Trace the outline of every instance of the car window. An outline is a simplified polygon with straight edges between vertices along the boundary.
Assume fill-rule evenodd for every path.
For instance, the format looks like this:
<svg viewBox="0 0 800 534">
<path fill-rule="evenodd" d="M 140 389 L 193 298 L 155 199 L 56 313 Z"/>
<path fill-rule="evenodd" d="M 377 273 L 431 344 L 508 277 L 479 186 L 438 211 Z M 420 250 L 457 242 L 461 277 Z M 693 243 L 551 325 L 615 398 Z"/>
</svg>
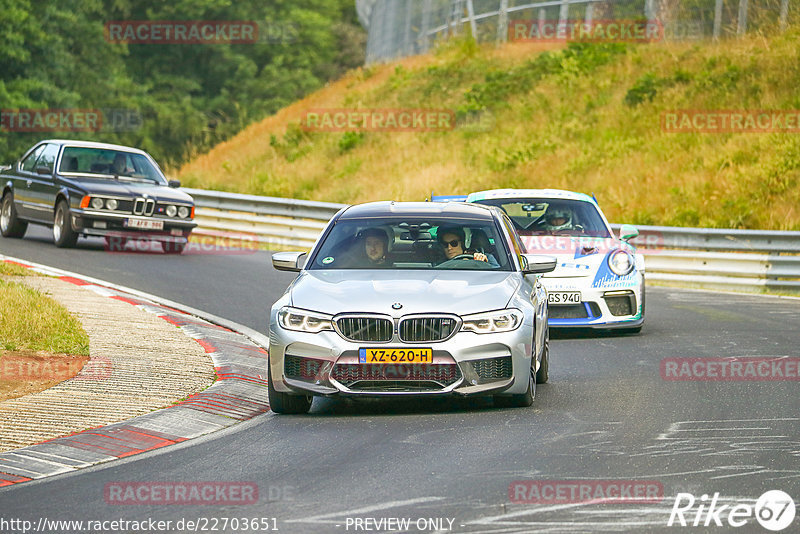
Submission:
<svg viewBox="0 0 800 534">
<path fill-rule="evenodd" d="M 517 256 L 519 264 L 521 266 L 525 264 L 522 256 L 526 251 L 525 247 L 520 240 L 518 235 L 509 217 L 505 216 L 503 218 L 503 222 L 506 227 L 506 232 L 508 233 L 510 241 L 510 246 Z"/>
<path fill-rule="evenodd" d="M 467 270 L 514 270 L 509 258 L 507 244 L 492 219 L 464 219 L 431 217 L 424 219 L 372 218 L 337 221 L 310 260 L 308 269 L 410 269 L 437 270 L 444 269 Z M 471 259 L 477 251 L 486 256 L 487 261 Z"/>
<path fill-rule="evenodd" d="M 45 148 L 47 144 L 43 144 L 38 147 L 25 158 L 21 163 L 21 170 L 28 172 L 34 172 L 36 162 L 39 156 Z"/>
<path fill-rule="evenodd" d="M 60 173 L 70 174 L 95 175 L 99 177 L 107 177 L 128 178 L 132 181 L 144 181 L 165 184 L 166 180 L 160 172 L 147 157 L 141 154 L 119 150 L 87 147 L 65 147 L 59 168 Z"/>
<path fill-rule="evenodd" d="M 596 207 L 591 203 L 586 201 L 567 199 L 539 198 L 515 198 L 511 199 L 483 199 L 475 203 L 498 206 L 509 216 L 515 227 L 521 235 L 566 235 L 607 238 L 611 237 L 605 224 Z"/>
<path fill-rule="evenodd" d="M 59 152 L 60 146 L 55 144 L 47 144 L 45 148 L 42 152 L 35 164 L 34 170 L 39 167 L 45 166 L 50 168 L 51 170 L 55 168 L 55 162 Z"/>
</svg>

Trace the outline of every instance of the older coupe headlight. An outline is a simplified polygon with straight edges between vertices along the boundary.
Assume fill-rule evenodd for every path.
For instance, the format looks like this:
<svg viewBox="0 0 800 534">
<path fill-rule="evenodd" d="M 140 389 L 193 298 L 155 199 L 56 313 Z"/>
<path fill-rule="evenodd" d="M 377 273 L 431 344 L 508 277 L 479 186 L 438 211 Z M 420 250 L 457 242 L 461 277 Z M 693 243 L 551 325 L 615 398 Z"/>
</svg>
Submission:
<svg viewBox="0 0 800 534">
<path fill-rule="evenodd" d="M 118 201 L 114 199 L 109 199 L 105 201 L 105 205 L 107 209 L 112 210 L 116 210 L 118 206 Z"/>
<path fill-rule="evenodd" d="M 104 202 L 105 201 L 101 198 L 95 197 L 91 199 L 91 207 L 98 210 L 103 208 Z"/>
<path fill-rule="evenodd" d="M 325 330 L 333 330 L 331 320 L 331 316 L 304 310 L 288 307 L 284 307 L 278 313 L 278 320 L 283 329 L 306 332 L 315 333 Z"/>
<path fill-rule="evenodd" d="M 176 215 L 177 211 L 177 207 L 173 205 L 168 205 L 166 208 L 166 215 L 169 217 L 173 217 Z"/>
<path fill-rule="evenodd" d="M 524 316 L 520 310 L 514 309 L 501 310 L 464 316 L 461 330 L 479 333 L 493 333 L 506 332 L 514 330 L 522 324 Z"/>
<path fill-rule="evenodd" d="M 608 261 L 609 266 L 612 272 L 619 276 L 624 276 L 630 273 L 634 267 L 634 261 L 632 256 L 627 252 L 623 250 L 616 250 L 609 256 Z"/>
<path fill-rule="evenodd" d="M 181 218 L 186 218 L 188 217 L 190 212 L 189 208 L 185 206 L 181 206 L 178 210 L 178 216 Z"/>
</svg>

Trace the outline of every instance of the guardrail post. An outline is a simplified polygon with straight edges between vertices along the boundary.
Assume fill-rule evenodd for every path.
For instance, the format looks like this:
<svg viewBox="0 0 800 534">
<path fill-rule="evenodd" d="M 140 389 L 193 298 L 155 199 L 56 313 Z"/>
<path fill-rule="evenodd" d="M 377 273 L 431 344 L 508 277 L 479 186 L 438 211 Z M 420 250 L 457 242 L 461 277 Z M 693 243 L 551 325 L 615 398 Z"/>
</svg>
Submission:
<svg viewBox="0 0 800 534">
<path fill-rule="evenodd" d="M 645 4 L 644 9 L 645 13 L 645 17 L 647 21 L 651 21 L 656 18 L 654 0 L 645 0 Z"/>
<path fill-rule="evenodd" d="M 421 48 L 421 52 L 426 52 L 429 50 L 430 42 L 429 30 L 430 24 L 431 0 L 424 0 L 422 18 L 420 37 L 422 41 Z"/>
<path fill-rule="evenodd" d="M 498 16 L 497 39 L 498 42 L 507 42 L 508 38 L 508 0 L 501 0 L 500 5 Z"/>
<path fill-rule="evenodd" d="M 593 3 L 590 2 L 586 4 L 585 13 L 585 23 L 587 26 L 591 26 L 593 19 Z"/>
<path fill-rule="evenodd" d="M 413 11 L 413 0 L 405 0 L 406 5 L 405 22 L 404 34 L 403 53 L 407 56 L 413 54 L 411 35 L 411 22 Z"/>
<path fill-rule="evenodd" d="M 723 4 L 723 0 L 715 0 L 715 10 L 713 32 L 713 40 L 719 40 L 721 30 L 722 12 Z"/>
<path fill-rule="evenodd" d="M 567 21 L 569 13 L 569 6 L 570 0 L 563 0 L 560 6 L 559 13 L 559 29 L 566 26 Z"/>
<path fill-rule="evenodd" d="M 749 0 L 740 0 L 739 7 L 737 27 L 737 35 L 740 37 L 746 33 L 747 29 L 748 2 Z"/>
<path fill-rule="evenodd" d="M 467 0 L 467 9 L 470 26 L 473 38 L 477 41 L 478 38 L 473 1 L 474 0 Z"/>
<path fill-rule="evenodd" d="M 788 23 L 788 8 L 789 0 L 782 0 L 780 10 L 780 29 L 782 32 L 786 30 Z"/>
</svg>

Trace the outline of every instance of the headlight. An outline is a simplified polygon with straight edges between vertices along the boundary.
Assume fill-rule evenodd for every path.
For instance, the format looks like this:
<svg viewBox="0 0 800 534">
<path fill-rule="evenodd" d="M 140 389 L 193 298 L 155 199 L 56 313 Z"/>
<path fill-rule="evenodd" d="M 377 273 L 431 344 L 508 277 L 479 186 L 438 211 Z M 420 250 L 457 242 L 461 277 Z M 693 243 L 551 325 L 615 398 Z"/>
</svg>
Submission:
<svg viewBox="0 0 800 534">
<path fill-rule="evenodd" d="M 103 208 L 104 202 L 103 198 L 98 198 L 96 197 L 91 199 L 91 207 L 98 210 Z"/>
<path fill-rule="evenodd" d="M 173 205 L 169 205 L 166 209 L 166 215 L 169 217 L 173 217 L 175 216 L 177 212 L 177 208 Z"/>
<path fill-rule="evenodd" d="M 190 212 L 189 208 L 185 206 L 181 206 L 178 210 L 178 216 L 181 218 L 187 218 Z"/>
<path fill-rule="evenodd" d="M 461 319 L 463 320 L 461 331 L 469 331 L 477 333 L 491 333 L 506 332 L 514 330 L 522 324 L 523 320 L 523 313 L 516 309 L 508 309 L 465 316 Z"/>
<path fill-rule="evenodd" d="M 284 307 L 278 313 L 278 320 L 283 329 L 306 332 L 315 333 L 325 330 L 333 330 L 331 320 L 331 316 L 299 309 Z"/>
<path fill-rule="evenodd" d="M 634 267 L 634 261 L 631 255 L 627 252 L 623 250 L 614 251 L 609 257 L 607 261 L 612 272 L 619 276 L 624 276 L 630 273 Z"/>
<path fill-rule="evenodd" d="M 106 208 L 110 210 L 116 210 L 118 206 L 118 201 L 114 199 L 107 199 L 105 203 Z"/>
</svg>

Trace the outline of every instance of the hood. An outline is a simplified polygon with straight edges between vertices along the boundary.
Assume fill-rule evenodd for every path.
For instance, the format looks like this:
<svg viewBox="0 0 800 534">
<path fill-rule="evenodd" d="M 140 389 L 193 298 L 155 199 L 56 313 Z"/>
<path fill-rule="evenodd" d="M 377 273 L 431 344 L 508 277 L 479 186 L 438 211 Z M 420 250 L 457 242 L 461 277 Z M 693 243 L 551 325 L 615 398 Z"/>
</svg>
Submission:
<svg viewBox="0 0 800 534">
<path fill-rule="evenodd" d="M 62 177 L 62 181 L 72 184 L 77 188 L 86 190 L 90 194 L 128 197 L 133 198 L 147 195 L 159 202 L 193 203 L 192 197 L 183 191 L 163 185 L 158 185 L 150 183 L 118 181 L 111 179 L 91 179 L 83 178 L 79 179 Z"/>
<path fill-rule="evenodd" d="M 403 315 L 418 313 L 451 313 L 462 315 L 505 308 L 521 282 L 519 273 L 507 272 L 413 270 L 406 271 L 390 270 L 383 271 L 350 270 L 314 270 L 302 272 L 291 288 L 291 306 L 331 314 L 346 312 L 380 313 L 399 317 Z M 391 309 L 394 303 L 403 304 L 400 310 Z"/>
</svg>

